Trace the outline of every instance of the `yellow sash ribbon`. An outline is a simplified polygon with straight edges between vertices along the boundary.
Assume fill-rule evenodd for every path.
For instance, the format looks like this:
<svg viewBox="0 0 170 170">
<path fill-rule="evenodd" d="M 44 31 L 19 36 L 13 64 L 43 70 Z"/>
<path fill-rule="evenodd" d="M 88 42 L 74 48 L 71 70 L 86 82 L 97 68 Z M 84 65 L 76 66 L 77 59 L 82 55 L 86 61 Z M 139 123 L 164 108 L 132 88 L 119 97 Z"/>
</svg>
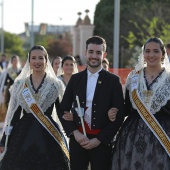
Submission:
<svg viewBox="0 0 170 170">
<path fill-rule="evenodd" d="M 52 123 L 49 118 L 45 116 L 42 110 L 36 102 L 29 89 L 27 84 L 25 83 L 24 89 L 22 93 L 24 99 L 30 109 L 31 112 L 34 116 L 43 126 L 51 135 L 57 142 L 60 145 L 68 159 L 69 159 L 69 153 L 65 143 L 64 142 L 60 133 L 58 130 Z"/>
<path fill-rule="evenodd" d="M 166 133 L 161 126 L 154 116 L 150 112 L 143 102 L 141 101 L 137 91 L 138 82 L 138 78 L 137 74 L 133 77 L 132 78 L 132 98 L 136 106 L 137 110 L 141 117 L 147 125 L 149 128 L 154 134 L 166 151 L 169 156 L 170 156 L 170 140 Z"/>
</svg>

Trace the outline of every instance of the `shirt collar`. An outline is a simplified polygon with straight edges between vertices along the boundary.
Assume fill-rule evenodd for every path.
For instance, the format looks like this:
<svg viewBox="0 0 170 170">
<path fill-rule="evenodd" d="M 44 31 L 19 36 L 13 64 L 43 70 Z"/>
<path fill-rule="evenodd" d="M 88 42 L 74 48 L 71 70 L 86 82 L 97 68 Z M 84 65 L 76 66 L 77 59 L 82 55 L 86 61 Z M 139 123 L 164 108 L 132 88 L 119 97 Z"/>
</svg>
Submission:
<svg viewBox="0 0 170 170">
<path fill-rule="evenodd" d="M 98 77 L 99 73 L 102 69 L 101 67 L 100 70 L 99 70 L 95 73 L 94 74 L 89 71 L 87 68 L 87 72 L 89 78 L 91 75 L 92 75 L 96 77 Z"/>
</svg>

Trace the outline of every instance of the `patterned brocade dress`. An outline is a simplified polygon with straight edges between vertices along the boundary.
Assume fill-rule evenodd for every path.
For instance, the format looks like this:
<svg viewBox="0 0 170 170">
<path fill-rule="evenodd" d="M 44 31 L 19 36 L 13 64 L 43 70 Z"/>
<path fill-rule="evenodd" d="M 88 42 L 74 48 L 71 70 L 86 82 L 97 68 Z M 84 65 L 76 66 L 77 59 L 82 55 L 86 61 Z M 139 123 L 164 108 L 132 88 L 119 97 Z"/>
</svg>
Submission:
<svg viewBox="0 0 170 170">
<path fill-rule="evenodd" d="M 117 138 L 116 144 L 114 150 L 112 164 L 112 170 L 170 170 L 170 158 L 165 150 L 153 133 L 146 124 L 137 111 L 133 103 L 131 94 L 130 89 L 131 83 L 131 74 L 127 80 L 126 93 L 125 97 L 126 109 L 126 115 L 128 116 L 122 126 Z M 155 117 L 169 137 L 170 139 L 170 75 L 164 70 L 154 81 L 149 88 L 153 91 L 153 97 L 152 95 L 148 103 L 146 105 L 150 111 Z M 142 100 L 145 101 L 146 97 L 143 92 L 146 88 L 148 89 L 144 73 L 144 71 L 141 71 L 140 76 L 140 81 L 138 89 L 139 94 Z"/>
<path fill-rule="evenodd" d="M 22 96 L 20 96 L 20 105 L 16 111 L 12 120 L 11 124 L 13 128 L 9 138 L 8 147 L 7 151 L 4 157 L 1 162 L 0 170 L 69 170 L 69 161 L 66 156 L 59 144 L 55 140 L 49 133 L 33 115 L 30 111 L 24 100 Z M 37 90 L 34 89 L 33 84 L 30 77 L 27 79 L 29 88 L 34 97 L 38 102 L 44 112 L 45 115 L 49 118 L 52 123 L 58 130 L 63 138 L 65 143 L 65 139 L 59 127 L 56 123 L 51 116 L 54 104 L 56 105 L 56 108 L 59 108 L 59 100 L 56 96 L 57 92 L 55 87 L 49 80 L 50 78 L 46 76 Z M 5 136 L 4 134 L 0 145 L 4 145 Z M 21 116 L 21 106 L 23 109 L 23 116 Z"/>
</svg>

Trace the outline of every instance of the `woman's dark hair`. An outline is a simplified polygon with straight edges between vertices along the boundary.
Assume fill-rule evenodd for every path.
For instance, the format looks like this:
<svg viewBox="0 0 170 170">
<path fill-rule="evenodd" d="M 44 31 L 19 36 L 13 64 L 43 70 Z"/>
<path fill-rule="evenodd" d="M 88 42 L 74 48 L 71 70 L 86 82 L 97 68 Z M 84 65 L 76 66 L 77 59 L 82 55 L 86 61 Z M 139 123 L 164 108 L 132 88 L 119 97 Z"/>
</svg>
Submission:
<svg viewBox="0 0 170 170">
<path fill-rule="evenodd" d="M 13 55 L 11 58 L 11 61 L 12 63 L 14 59 L 18 59 L 19 57 L 17 55 Z"/>
<path fill-rule="evenodd" d="M 62 60 L 61 66 L 63 67 L 64 63 L 66 60 L 70 60 L 74 62 L 75 64 L 76 62 L 76 61 L 74 57 L 69 55 L 65 56 Z"/>
<path fill-rule="evenodd" d="M 63 59 L 59 56 L 56 56 L 52 58 L 51 62 L 52 68 L 53 66 L 55 58 L 56 59 L 60 59 L 61 62 L 62 60 Z"/>
<path fill-rule="evenodd" d="M 30 63 L 30 56 L 32 51 L 35 50 L 42 50 L 44 52 L 44 56 L 47 62 L 48 54 L 46 50 L 43 46 L 39 45 L 35 45 L 37 46 L 33 46 L 30 50 L 28 54 L 29 60 Z"/>
<path fill-rule="evenodd" d="M 107 58 L 104 58 L 102 62 L 103 63 L 107 63 L 105 64 L 109 65 L 109 62 Z"/>
<path fill-rule="evenodd" d="M 161 52 L 162 50 L 162 55 L 165 56 L 166 50 L 165 52 L 165 47 L 162 40 L 160 38 L 156 37 L 152 37 L 150 38 L 145 42 L 144 47 L 144 51 L 145 49 L 145 47 L 147 43 L 154 42 L 159 44 L 160 46 Z"/>
</svg>

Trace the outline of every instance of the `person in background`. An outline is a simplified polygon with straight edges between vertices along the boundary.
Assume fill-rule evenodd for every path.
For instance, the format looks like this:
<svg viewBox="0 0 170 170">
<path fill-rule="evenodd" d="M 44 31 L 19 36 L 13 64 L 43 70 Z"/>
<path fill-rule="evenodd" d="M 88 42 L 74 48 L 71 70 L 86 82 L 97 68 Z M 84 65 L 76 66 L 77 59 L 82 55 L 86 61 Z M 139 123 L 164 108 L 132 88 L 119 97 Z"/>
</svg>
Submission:
<svg viewBox="0 0 170 170">
<path fill-rule="evenodd" d="M 73 58 L 75 58 L 77 64 L 81 66 L 82 64 L 81 59 L 79 55 L 77 55 Z"/>
<path fill-rule="evenodd" d="M 166 46 L 166 51 L 169 59 L 170 61 L 170 44 L 169 42 Z"/>
<path fill-rule="evenodd" d="M 57 77 L 58 75 L 58 70 L 61 64 L 62 60 L 63 59 L 59 56 L 57 56 L 53 58 L 51 62 L 51 64 L 56 75 Z"/>
<path fill-rule="evenodd" d="M 10 60 L 7 68 L 4 68 L 0 78 L 0 94 L 2 95 L 0 95 L 2 99 L 1 100 L 1 104 L 3 105 L 3 109 L 6 113 L 7 107 L 8 109 L 8 104 L 10 99 L 10 95 L 9 90 L 10 88 L 13 84 L 16 77 L 20 74 L 21 70 L 21 65 L 19 57 L 17 55 L 13 55 Z"/>
<path fill-rule="evenodd" d="M 54 104 L 58 110 L 59 109 L 61 100 L 64 92 L 64 86 L 62 82 L 57 79 L 49 60 L 47 51 L 43 46 L 37 45 L 31 48 L 29 52 L 27 61 L 19 76 L 16 78 L 14 83 L 11 89 L 11 96 L 8 109 L 3 132 L 3 136 L 1 142 L 0 152 L 1 152 L 0 158 L 1 158 L 0 170 L 15 170 L 19 169 L 26 170 L 70 170 L 69 166 L 69 154 L 67 146 L 63 135 L 60 128 L 52 118 L 51 116 Z"/>
<path fill-rule="evenodd" d="M 6 55 L 4 54 L 1 55 L 0 65 L 1 69 L 7 68 L 8 64 Z"/>
<path fill-rule="evenodd" d="M 63 82 L 66 87 L 70 79 L 73 74 L 78 73 L 78 70 L 75 58 L 73 56 L 67 55 L 69 56 L 65 56 L 62 61 L 61 64 L 61 66 L 59 70 L 60 70 L 58 74 L 59 74 L 58 78 Z"/>
<path fill-rule="evenodd" d="M 69 145 L 70 153 L 70 161 L 72 170 L 87 170 L 90 162 L 91 170 L 108 170 L 111 165 L 112 149 L 111 142 L 115 134 L 116 134 L 122 123 L 124 118 L 124 105 L 123 94 L 121 84 L 119 78 L 115 75 L 110 73 L 103 69 L 102 64 L 103 59 L 106 57 L 106 42 L 102 37 L 98 36 L 94 36 L 89 38 L 86 42 L 86 49 L 85 54 L 87 61 L 87 68 L 83 71 L 72 75 L 70 80 L 66 88 L 64 95 L 58 115 L 67 135 L 70 139 Z M 108 116 L 108 112 L 111 107 L 119 108 L 116 117 L 116 121 L 113 122 L 109 120 Z M 86 135 L 83 131 L 81 120 L 77 111 L 79 102 L 83 116 L 83 122 L 85 126 Z M 69 112 L 73 112 L 73 121 L 66 120 L 63 116 Z M 79 99 L 78 101 L 77 96 Z"/>
<path fill-rule="evenodd" d="M 57 77 L 62 81 L 65 86 L 66 87 L 70 79 L 73 74 L 78 73 L 78 70 L 76 61 L 74 57 L 69 55 L 68 55 L 64 57 L 61 63 L 61 65 L 59 69 L 59 71 L 58 71 L 60 76 Z M 68 113 L 70 112 L 66 113 L 65 113 L 63 117 L 66 120 L 72 121 L 73 119 L 73 113 Z M 67 142 L 69 142 L 69 138 L 65 138 L 67 139 Z"/>
<path fill-rule="evenodd" d="M 107 71 L 109 71 L 109 62 L 107 58 L 104 58 L 102 62 L 102 64 L 103 68 Z"/>
<path fill-rule="evenodd" d="M 113 153 L 112 170 L 157 170 L 170 170 L 170 65 L 166 50 L 163 43 L 161 39 L 156 37 L 152 37 L 147 40 L 142 48 L 142 52 L 139 58 L 138 63 L 135 68 L 128 76 L 125 87 L 125 112 L 127 117 L 120 130 Z M 111 121 L 112 118 L 111 112 L 109 112 L 109 117 Z"/>
</svg>

